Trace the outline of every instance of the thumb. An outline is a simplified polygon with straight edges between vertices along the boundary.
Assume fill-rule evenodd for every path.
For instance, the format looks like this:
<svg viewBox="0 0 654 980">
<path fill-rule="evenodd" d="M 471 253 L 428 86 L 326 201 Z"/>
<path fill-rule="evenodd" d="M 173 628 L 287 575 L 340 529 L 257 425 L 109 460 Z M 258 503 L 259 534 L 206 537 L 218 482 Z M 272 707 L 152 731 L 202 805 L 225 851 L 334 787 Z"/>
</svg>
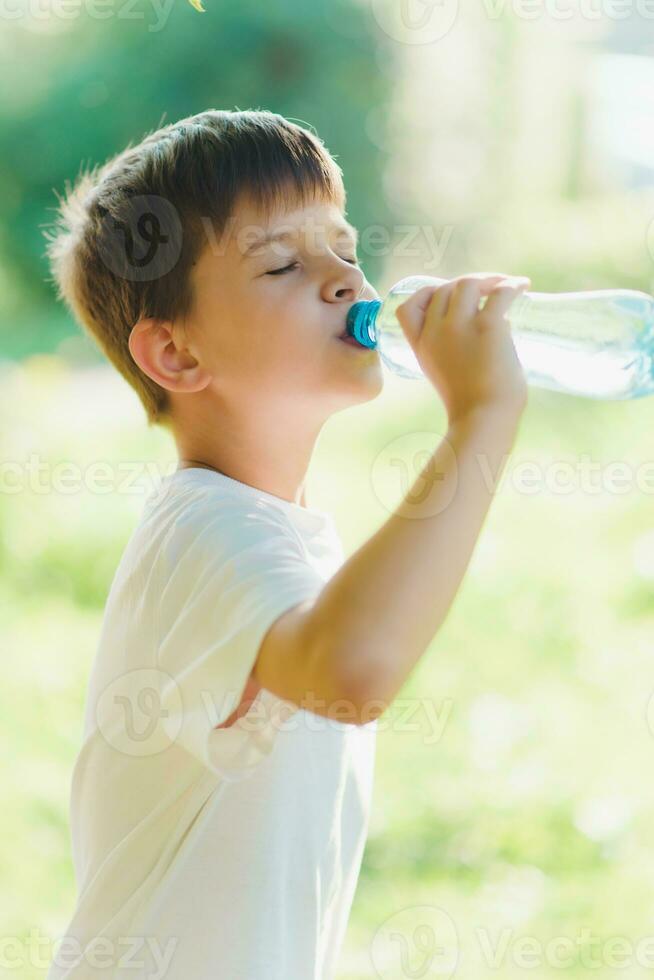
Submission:
<svg viewBox="0 0 654 980">
<path fill-rule="evenodd" d="M 427 285 L 409 296 L 405 301 L 396 308 L 395 315 L 406 337 L 412 345 L 416 343 L 420 335 L 424 323 L 426 312 L 432 297 L 438 286 L 434 285 Z"/>
</svg>

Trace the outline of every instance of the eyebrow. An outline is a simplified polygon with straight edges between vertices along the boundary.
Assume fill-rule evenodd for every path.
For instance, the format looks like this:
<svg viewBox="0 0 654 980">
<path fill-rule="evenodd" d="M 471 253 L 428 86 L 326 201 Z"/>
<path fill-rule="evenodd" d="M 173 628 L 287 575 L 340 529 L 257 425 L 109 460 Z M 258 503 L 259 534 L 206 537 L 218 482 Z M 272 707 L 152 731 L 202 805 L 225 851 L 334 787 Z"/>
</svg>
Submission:
<svg viewBox="0 0 654 980">
<path fill-rule="evenodd" d="M 252 254 L 265 246 L 274 242 L 287 240 L 294 237 L 293 233 L 287 231 L 285 232 L 269 232 L 261 236 L 249 245 L 242 254 L 241 261 L 252 256 Z M 357 229 L 347 221 L 347 223 L 332 225 L 333 230 L 349 235 L 353 241 L 355 248 L 358 246 L 359 236 Z"/>
</svg>

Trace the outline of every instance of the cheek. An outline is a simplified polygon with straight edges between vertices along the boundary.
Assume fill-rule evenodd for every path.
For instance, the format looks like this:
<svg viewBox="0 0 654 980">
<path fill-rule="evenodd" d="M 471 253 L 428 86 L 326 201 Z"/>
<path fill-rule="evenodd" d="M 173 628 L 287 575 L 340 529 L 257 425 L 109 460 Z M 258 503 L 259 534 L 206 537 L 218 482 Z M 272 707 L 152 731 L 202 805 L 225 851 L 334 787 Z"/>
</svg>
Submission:
<svg viewBox="0 0 654 980">
<path fill-rule="evenodd" d="M 280 385 L 295 389 L 305 384 L 314 389 L 319 376 L 323 376 L 329 370 L 330 354 L 334 355 L 332 335 L 335 328 L 327 326 L 314 297 L 305 295 L 300 289 L 277 294 L 274 289 L 258 290 L 253 288 L 245 301 L 242 297 L 229 316 L 213 328 L 214 334 L 210 355 L 216 376 L 222 379 L 223 386 L 246 385 L 261 392 L 269 389 L 268 381 L 277 389 Z"/>
<path fill-rule="evenodd" d="M 263 298 L 256 311 L 251 310 L 247 326 L 247 335 L 251 342 L 252 353 L 269 365 L 287 365 L 289 370 L 301 360 L 304 364 L 317 356 L 327 337 L 327 332 L 319 319 L 319 310 L 315 304 L 299 292 L 295 295 L 278 298 L 270 295 Z"/>
</svg>

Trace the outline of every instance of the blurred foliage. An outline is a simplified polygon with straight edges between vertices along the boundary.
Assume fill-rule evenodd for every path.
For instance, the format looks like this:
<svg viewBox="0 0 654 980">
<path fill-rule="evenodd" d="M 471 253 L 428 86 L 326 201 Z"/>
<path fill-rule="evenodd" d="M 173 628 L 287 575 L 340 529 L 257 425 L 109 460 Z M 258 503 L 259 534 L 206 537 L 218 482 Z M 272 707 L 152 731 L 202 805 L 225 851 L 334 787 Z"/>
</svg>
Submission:
<svg viewBox="0 0 654 980">
<path fill-rule="evenodd" d="M 78 20 L 70 31 L 45 39 L 14 26 L 15 44 L 7 45 L 0 67 L 4 89 L 13 93 L 12 99 L 0 99 L 0 292 L 0 351 L 15 358 L 37 350 L 52 351 L 73 327 L 61 307 L 55 305 L 44 251 L 43 226 L 53 220 L 57 193 L 62 193 L 65 181 L 74 179 L 82 165 L 103 162 L 153 129 L 207 108 L 272 109 L 316 131 L 345 172 L 349 218 L 357 225 L 388 219 L 381 183 L 383 159 L 365 132 L 370 106 L 382 105 L 391 97 L 392 79 L 377 66 L 376 55 L 381 43 L 371 35 L 364 10 L 355 3 L 340 4 L 348 26 L 345 34 L 335 31 L 331 0 L 302 5 L 286 0 L 265 6 L 255 0 L 215 4 L 200 17 L 183 2 L 158 6 L 139 0 L 123 18 Z M 363 261 L 368 275 L 375 277 L 380 260 Z M 33 77 L 24 77 L 26 60 Z"/>
</svg>

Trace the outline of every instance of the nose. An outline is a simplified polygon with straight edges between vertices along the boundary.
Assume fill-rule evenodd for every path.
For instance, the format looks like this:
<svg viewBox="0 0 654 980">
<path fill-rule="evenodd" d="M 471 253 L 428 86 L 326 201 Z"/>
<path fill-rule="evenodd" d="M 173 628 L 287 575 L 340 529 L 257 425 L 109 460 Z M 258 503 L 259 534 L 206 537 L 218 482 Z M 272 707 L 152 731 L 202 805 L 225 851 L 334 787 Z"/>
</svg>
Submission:
<svg viewBox="0 0 654 980">
<path fill-rule="evenodd" d="M 361 269 L 348 263 L 343 260 L 339 260 L 338 265 L 325 279 L 321 288 L 321 296 L 324 301 L 332 303 L 341 303 L 345 302 L 352 303 L 359 298 L 365 284 L 365 278 Z"/>
</svg>

